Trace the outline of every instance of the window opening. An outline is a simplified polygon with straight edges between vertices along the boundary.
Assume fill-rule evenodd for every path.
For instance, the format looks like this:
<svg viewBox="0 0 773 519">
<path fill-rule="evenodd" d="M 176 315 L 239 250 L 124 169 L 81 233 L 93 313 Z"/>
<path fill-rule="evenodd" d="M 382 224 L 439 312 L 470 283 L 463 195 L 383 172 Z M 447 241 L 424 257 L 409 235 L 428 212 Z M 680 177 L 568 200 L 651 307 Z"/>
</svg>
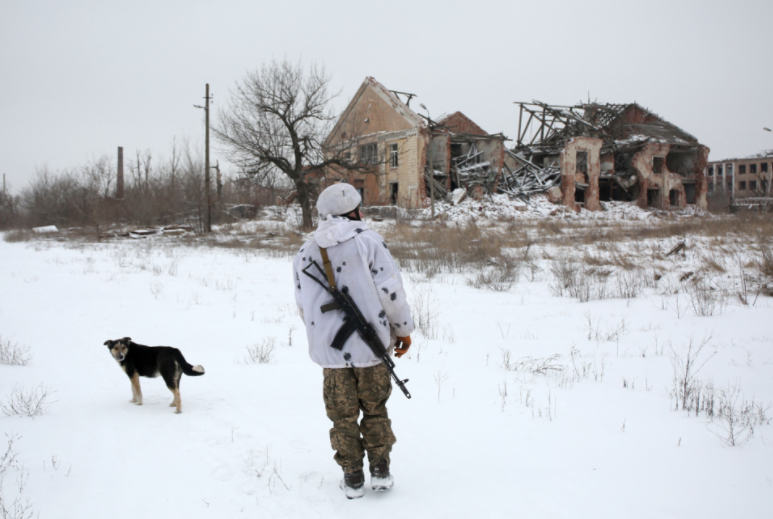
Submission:
<svg viewBox="0 0 773 519">
<path fill-rule="evenodd" d="M 746 173 L 746 165 L 740 165 L 739 168 L 739 175 L 742 175 Z"/>
<path fill-rule="evenodd" d="M 584 203 L 584 188 L 583 188 L 579 186 L 575 185 L 575 202 L 580 203 Z"/>
<path fill-rule="evenodd" d="M 751 164 L 750 163 L 749 168 L 750 173 L 754 174 L 757 173 L 757 164 Z"/>
<path fill-rule="evenodd" d="M 744 191 L 746 190 L 746 181 L 740 181 L 739 184 L 739 190 Z"/>
<path fill-rule="evenodd" d="M 398 183 L 396 182 L 392 182 L 394 183 L 390 183 L 390 201 L 391 205 L 397 205 L 398 195 Z"/>
<path fill-rule="evenodd" d="M 658 174 L 662 174 L 664 169 L 665 162 L 665 158 L 663 157 L 653 157 L 653 173 Z"/>
<path fill-rule="evenodd" d="M 391 144 L 390 147 L 390 167 L 394 169 L 398 167 L 399 162 L 398 161 L 398 145 L 396 144 Z"/>
<path fill-rule="evenodd" d="M 370 143 L 372 144 L 367 144 L 360 147 L 360 162 L 364 164 L 378 164 L 378 156 L 377 143 Z"/>
<path fill-rule="evenodd" d="M 676 190 L 670 190 L 669 195 L 669 201 L 671 206 L 678 206 L 679 204 L 679 192 Z"/>
<path fill-rule="evenodd" d="M 757 182 L 755 181 L 750 181 L 749 183 L 749 187 L 752 191 L 756 190 L 757 186 Z"/>
<path fill-rule="evenodd" d="M 587 182 L 588 166 L 588 151 L 576 151 L 576 172 L 581 173 L 585 175 L 585 179 Z"/>
<path fill-rule="evenodd" d="M 651 207 L 656 207 L 660 204 L 658 203 L 659 195 L 659 189 L 647 189 L 647 205 Z"/>
<path fill-rule="evenodd" d="M 695 204 L 696 185 L 692 184 L 684 185 L 685 196 L 685 200 L 687 204 Z M 710 188 L 713 187 L 710 183 Z"/>
</svg>

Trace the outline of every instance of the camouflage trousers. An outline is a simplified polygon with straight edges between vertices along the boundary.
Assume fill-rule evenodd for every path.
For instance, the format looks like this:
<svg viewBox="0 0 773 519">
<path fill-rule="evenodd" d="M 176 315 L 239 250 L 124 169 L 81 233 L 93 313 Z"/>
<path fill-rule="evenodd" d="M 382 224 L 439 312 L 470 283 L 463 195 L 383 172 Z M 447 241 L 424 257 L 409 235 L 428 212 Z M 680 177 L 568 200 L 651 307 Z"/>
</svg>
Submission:
<svg viewBox="0 0 773 519">
<path fill-rule="evenodd" d="M 324 368 L 323 396 L 328 418 L 334 423 L 330 433 L 331 446 L 336 452 L 334 458 L 345 472 L 354 472 L 363 468 L 364 450 L 368 453 L 369 465 L 371 469 L 381 460 L 385 459 L 389 465 L 391 447 L 396 441 L 387 412 L 386 403 L 391 393 L 391 382 L 389 372 L 382 363 L 375 366 L 364 368 Z M 358 425 L 359 411 L 363 411 L 363 417 Z"/>
</svg>

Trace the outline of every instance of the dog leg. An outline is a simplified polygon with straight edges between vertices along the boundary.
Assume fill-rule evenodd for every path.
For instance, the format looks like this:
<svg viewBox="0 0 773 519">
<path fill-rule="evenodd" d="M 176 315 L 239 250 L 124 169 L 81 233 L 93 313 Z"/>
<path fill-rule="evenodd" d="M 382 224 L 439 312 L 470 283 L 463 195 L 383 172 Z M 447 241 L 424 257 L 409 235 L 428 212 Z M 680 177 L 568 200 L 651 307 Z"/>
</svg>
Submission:
<svg viewBox="0 0 773 519">
<path fill-rule="evenodd" d="M 175 413 L 181 413 L 181 403 L 179 387 L 179 380 L 174 380 L 173 383 L 168 385 L 168 389 L 173 393 L 173 399 L 172 403 L 170 403 L 169 407 L 176 407 Z"/>
<path fill-rule="evenodd" d="M 176 408 L 175 413 L 177 414 L 181 413 L 181 401 L 179 388 L 175 388 L 173 391 L 174 395 L 174 399 L 173 404 Z"/>
<path fill-rule="evenodd" d="M 138 405 L 142 405 L 142 395 L 141 391 L 139 378 L 139 374 L 135 373 L 131 379 L 132 390 L 133 394 L 133 398 L 131 402 Z"/>
</svg>

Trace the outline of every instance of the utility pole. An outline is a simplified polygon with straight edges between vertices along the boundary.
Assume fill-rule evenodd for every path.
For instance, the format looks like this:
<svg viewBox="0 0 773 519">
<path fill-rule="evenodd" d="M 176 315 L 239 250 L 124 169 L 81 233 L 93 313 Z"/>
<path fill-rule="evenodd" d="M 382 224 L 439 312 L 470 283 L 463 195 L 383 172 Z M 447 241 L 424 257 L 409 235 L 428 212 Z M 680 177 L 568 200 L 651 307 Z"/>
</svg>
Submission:
<svg viewBox="0 0 773 519">
<path fill-rule="evenodd" d="M 209 135 L 209 106 L 211 97 L 209 91 L 209 84 L 206 84 L 205 95 L 205 106 L 194 105 L 194 107 L 204 109 L 205 113 L 205 191 L 207 204 L 205 232 L 210 233 L 211 231 L 211 193 L 210 170 L 210 158 Z"/>
<path fill-rule="evenodd" d="M 211 233 L 211 193 L 210 170 L 210 155 L 209 132 L 210 123 L 209 112 L 209 104 L 210 100 L 209 89 L 209 84 L 206 84 L 205 99 L 205 178 L 207 205 L 207 213 L 206 232 Z"/>
</svg>

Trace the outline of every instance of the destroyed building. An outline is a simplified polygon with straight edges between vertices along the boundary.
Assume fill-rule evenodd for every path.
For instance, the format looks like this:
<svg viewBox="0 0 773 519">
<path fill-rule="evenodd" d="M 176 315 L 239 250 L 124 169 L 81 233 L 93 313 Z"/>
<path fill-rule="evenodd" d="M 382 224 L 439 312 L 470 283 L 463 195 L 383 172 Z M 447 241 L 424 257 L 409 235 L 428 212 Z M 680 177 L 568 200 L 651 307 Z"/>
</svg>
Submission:
<svg viewBox="0 0 773 519">
<path fill-rule="evenodd" d="M 323 144 L 328 153 L 342 154 L 345 159 L 362 166 L 356 170 L 331 166 L 325 173 L 325 184 L 344 181 L 352 184 L 362 195 L 364 205 L 394 205 L 410 209 L 426 207 L 433 190 L 437 198 L 447 198 L 454 189 L 463 188 L 473 197 L 496 191 L 504 163 L 506 138 L 501 134 L 490 135 L 460 112 L 434 120 L 427 114 L 419 114 L 410 107 L 411 100 L 417 95 L 387 89 L 372 77 L 367 77 L 350 102 Z"/>
<path fill-rule="evenodd" d="M 578 210 L 582 207 L 594 211 L 602 209 L 601 202 L 613 200 L 634 201 L 641 207 L 654 207 L 664 209 L 692 204 L 705 209 L 708 186 L 706 171 L 709 148 L 700 144 L 696 138 L 638 104 L 605 104 L 591 103 L 568 106 L 551 105 L 535 101 L 529 103 L 517 103 L 520 107 L 518 133 L 514 149 L 506 151 L 503 178 L 498 191 L 527 200 L 532 193 L 546 192 L 553 202 Z"/>
</svg>

